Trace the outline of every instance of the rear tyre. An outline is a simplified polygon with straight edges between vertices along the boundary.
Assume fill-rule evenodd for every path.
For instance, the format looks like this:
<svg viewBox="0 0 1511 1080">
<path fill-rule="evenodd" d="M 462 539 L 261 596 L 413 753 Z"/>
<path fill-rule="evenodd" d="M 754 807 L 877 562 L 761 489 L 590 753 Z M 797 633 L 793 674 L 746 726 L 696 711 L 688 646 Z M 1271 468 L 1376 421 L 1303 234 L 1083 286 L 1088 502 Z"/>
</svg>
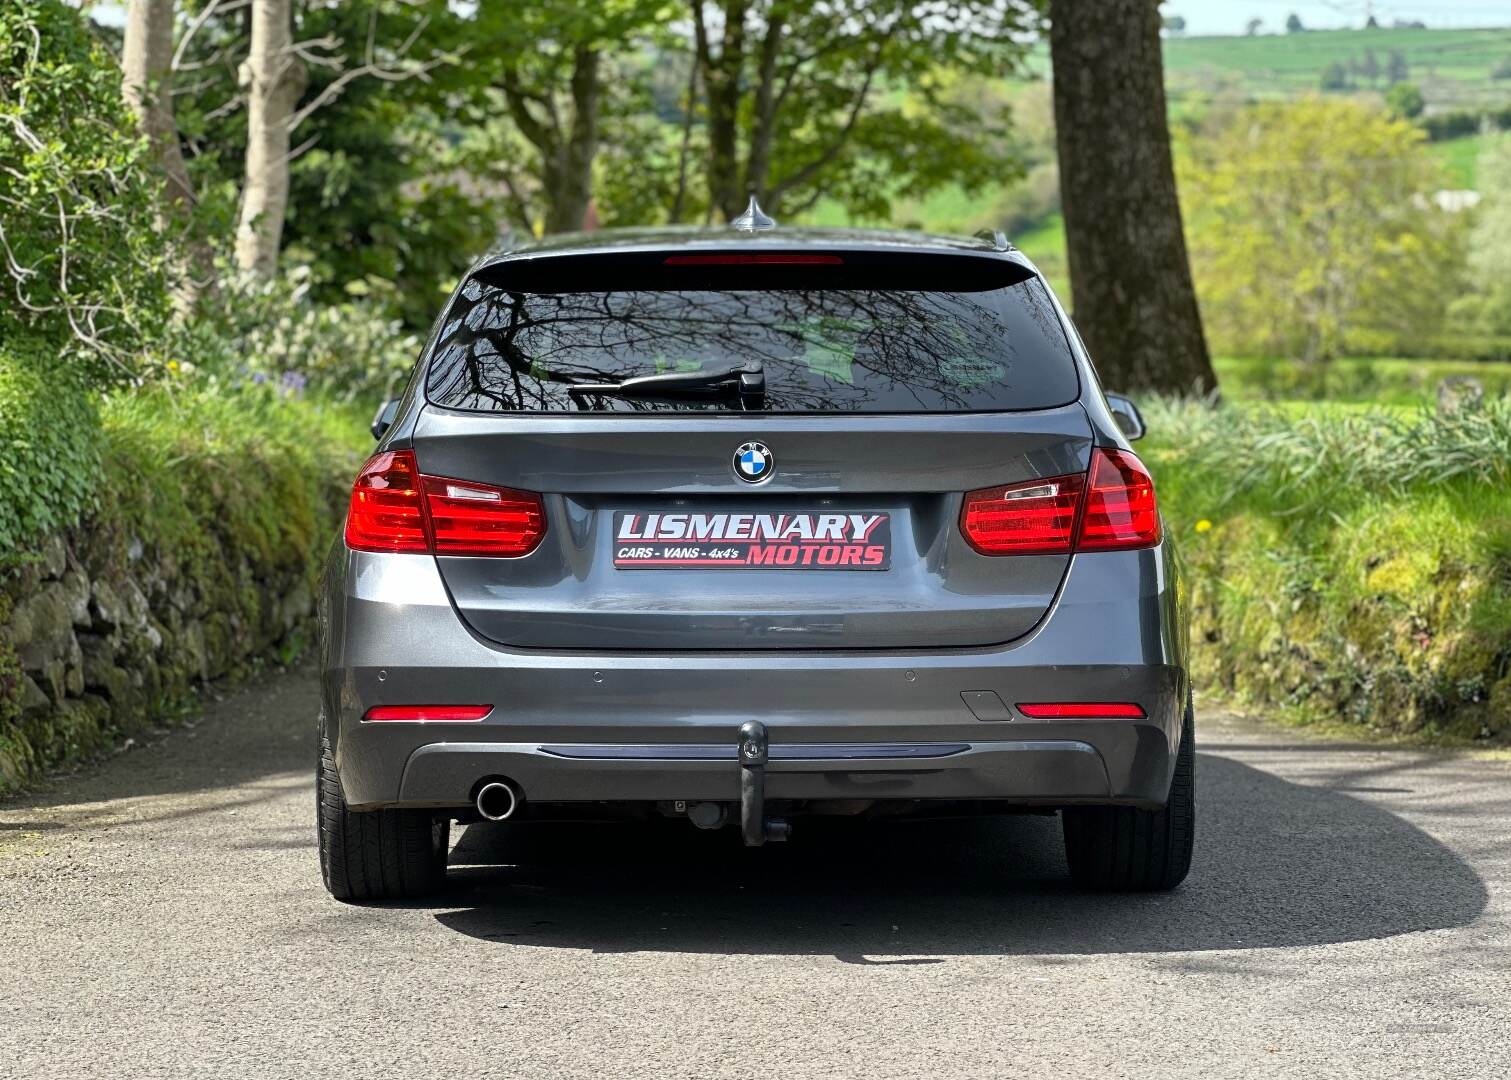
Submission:
<svg viewBox="0 0 1511 1080">
<path fill-rule="evenodd" d="M 441 890 L 445 882 L 450 820 L 426 810 L 395 809 L 361 812 L 348 810 L 340 784 L 329 740 L 322 729 L 320 762 L 317 779 L 318 848 L 323 881 L 333 897 L 343 901 L 391 900 L 423 896 Z"/>
<path fill-rule="evenodd" d="M 1169 800 L 1163 808 L 1151 811 L 1130 807 L 1104 806 L 1069 807 L 1063 811 L 1062 821 L 1066 855 L 1073 881 L 1086 888 L 1107 891 L 1167 891 L 1179 885 L 1188 874 L 1194 841 L 1194 728 L 1192 708 L 1188 700 Z"/>
</svg>

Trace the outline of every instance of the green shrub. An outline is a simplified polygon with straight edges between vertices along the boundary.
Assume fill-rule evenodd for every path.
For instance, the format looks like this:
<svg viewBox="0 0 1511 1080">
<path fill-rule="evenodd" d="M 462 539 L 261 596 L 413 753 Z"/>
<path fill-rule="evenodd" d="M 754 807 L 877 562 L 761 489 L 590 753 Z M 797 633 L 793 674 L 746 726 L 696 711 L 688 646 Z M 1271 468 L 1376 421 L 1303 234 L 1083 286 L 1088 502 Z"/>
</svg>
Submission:
<svg viewBox="0 0 1511 1080">
<path fill-rule="evenodd" d="M 96 502 L 100 445 L 99 421 L 91 392 L 81 385 L 80 374 L 59 360 L 56 347 L 32 340 L 0 345 L 0 569 L 24 558 L 28 545 L 42 535 L 72 526 Z"/>
<path fill-rule="evenodd" d="M 390 313 L 397 307 L 386 294 L 392 287 L 380 280 L 350 283 L 353 298 L 332 306 L 311 300 L 312 277 L 307 267 L 297 267 L 267 283 L 228 273 L 218 294 L 204 301 L 196 318 L 174 329 L 167 351 L 175 368 L 191 368 L 201 386 L 226 389 L 270 385 L 293 395 L 307 390 L 319 397 L 361 404 L 370 411 L 383 397 L 396 396 L 414 365 L 422 341 Z"/>
<path fill-rule="evenodd" d="M 1468 738 L 1511 735 L 1511 417 L 1511 403 L 1502 401 L 1448 415 L 1321 408 L 1210 407 L 1199 403 L 1150 403 L 1148 450 L 1169 522 L 1186 558 L 1193 607 L 1194 655 L 1199 683 L 1303 721 L 1348 719 L 1385 733 Z"/>
<path fill-rule="evenodd" d="M 7 301 L 0 305 L 0 342 L 27 336 L 47 341 L 66 359 L 75 360 L 100 382 L 118 382 L 133 375 L 142 362 L 146 343 L 156 340 L 170 312 L 166 249 L 155 219 L 156 184 L 146 149 L 121 95 L 119 65 L 90 32 L 83 16 L 60 0 L 9 0 L 0 6 L 0 186 L 0 233 L 5 242 L 0 275 Z"/>
</svg>

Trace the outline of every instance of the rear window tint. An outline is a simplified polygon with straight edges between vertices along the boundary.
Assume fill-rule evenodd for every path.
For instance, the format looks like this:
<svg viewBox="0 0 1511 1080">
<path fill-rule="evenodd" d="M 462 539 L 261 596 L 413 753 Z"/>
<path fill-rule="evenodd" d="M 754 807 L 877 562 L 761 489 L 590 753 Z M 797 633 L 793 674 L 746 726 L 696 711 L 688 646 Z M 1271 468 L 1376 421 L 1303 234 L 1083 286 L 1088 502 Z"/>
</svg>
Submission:
<svg viewBox="0 0 1511 1080">
<path fill-rule="evenodd" d="M 652 271 L 633 281 L 634 287 L 560 287 L 568 282 L 538 278 L 530 286 L 470 279 L 455 297 L 432 351 L 426 379 L 427 400 L 447 408 L 493 412 L 738 410 L 738 401 L 697 401 L 568 392 L 576 384 L 608 385 L 647 375 L 725 371 L 734 366 L 758 367 L 764 380 L 766 412 L 896 413 L 1041 409 L 1065 404 L 1077 398 L 1079 386 L 1070 348 L 1046 287 L 1010 264 L 994 276 L 851 273 L 719 273 L 715 267 L 666 277 Z"/>
</svg>

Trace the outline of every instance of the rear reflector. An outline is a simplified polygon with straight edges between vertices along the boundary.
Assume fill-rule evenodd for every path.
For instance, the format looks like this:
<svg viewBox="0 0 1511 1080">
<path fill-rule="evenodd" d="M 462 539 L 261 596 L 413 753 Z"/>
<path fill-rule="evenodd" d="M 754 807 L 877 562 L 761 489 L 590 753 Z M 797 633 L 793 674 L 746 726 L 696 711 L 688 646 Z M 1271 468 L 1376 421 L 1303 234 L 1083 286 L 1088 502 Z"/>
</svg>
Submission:
<svg viewBox="0 0 1511 1080">
<path fill-rule="evenodd" d="M 496 557 L 520 557 L 536 549 L 546 532 L 546 520 L 540 495 L 469 481 L 421 475 L 412 450 L 378 453 L 363 466 L 354 484 L 345 531 L 346 546 L 354 550 Z"/>
<path fill-rule="evenodd" d="M 960 521 L 961 533 L 972 548 L 984 555 L 1068 554 L 1073 551 L 1132 549 L 1151 546 L 1160 541 L 1160 524 L 1152 479 L 1140 460 L 1129 451 L 1094 447 L 1088 472 L 1039 479 L 1002 487 L 976 490 L 965 494 Z"/>
<path fill-rule="evenodd" d="M 663 264 L 670 266 L 727 265 L 844 265 L 843 257 L 835 255 L 788 253 L 744 253 L 740 254 L 674 255 L 666 257 Z"/>
<path fill-rule="evenodd" d="M 1141 719 L 1147 716 L 1142 707 L 1133 703 L 1082 702 L 1063 702 L 1059 703 L 1020 703 L 1015 706 L 1024 716 L 1039 719 L 1080 718 L 1118 718 Z"/>
<path fill-rule="evenodd" d="M 404 705 L 400 706 L 379 706 L 369 709 L 363 717 L 364 721 L 426 722 L 471 722 L 483 720 L 492 710 L 492 705 Z"/>
</svg>

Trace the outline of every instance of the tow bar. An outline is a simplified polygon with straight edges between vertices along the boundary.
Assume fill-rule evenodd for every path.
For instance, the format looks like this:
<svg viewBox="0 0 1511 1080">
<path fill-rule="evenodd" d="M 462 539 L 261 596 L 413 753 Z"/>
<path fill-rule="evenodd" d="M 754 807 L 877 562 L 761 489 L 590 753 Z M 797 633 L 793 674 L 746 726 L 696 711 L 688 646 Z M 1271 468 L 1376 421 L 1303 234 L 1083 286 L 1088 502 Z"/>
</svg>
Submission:
<svg viewBox="0 0 1511 1080">
<path fill-rule="evenodd" d="M 765 769 L 768 759 L 769 741 L 766 726 L 761 721 L 748 721 L 740 727 L 738 741 L 738 756 L 741 769 L 741 797 L 740 812 L 742 837 L 746 846 L 760 846 L 767 842 L 784 841 L 789 838 L 790 826 L 785 820 L 765 818 Z"/>
</svg>

